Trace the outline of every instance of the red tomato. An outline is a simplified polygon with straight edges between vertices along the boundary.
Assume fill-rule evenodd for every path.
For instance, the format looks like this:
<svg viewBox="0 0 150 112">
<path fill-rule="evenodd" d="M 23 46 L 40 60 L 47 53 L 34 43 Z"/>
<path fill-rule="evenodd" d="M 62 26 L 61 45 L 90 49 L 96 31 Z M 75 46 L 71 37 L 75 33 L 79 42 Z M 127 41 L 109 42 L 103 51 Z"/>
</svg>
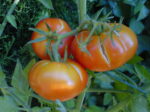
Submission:
<svg viewBox="0 0 150 112">
<path fill-rule="evenodd" d="M 32 89 L 38 94 L 44 98 L 48 100 L 54 100 L 58 99 L 62 101 L 65 101 L 70 99 L 80 94 L 81 91 L 86 87 L 88 79 L 88 76 L 86 72 L 79 64 L 75 62 L 70 60 L 64 63 L 58 62 L 51 62 L 47 60 L 42 60 L 35 64 L 29 73 L 29 83 Z"/>
<path fill-rule="evenodd" d="M 107 37 L 106 34 L 103 33 L 99 35 L 95 35 L 91 37 L 91 42 L 87 44 L 87 49 L 90 53 L 91 55 L 88 54 L 80 50 L 77 40 L 78 39 L 78 40 L 82 38 L 84 40 L 88 37 L 89 33 L 88 31 L 83 31 L 78 34 L 76 38 L 78 38 L 76 39 L 74 39 L 72 43 L 72 53 L 76 60 L 84 67 L 94 71 L 106 71 L 114 69 L 119 67 L 125 63 L 130 59 L 133 57 L 136 52 L 138 44 L 136 35 L 135 34 L 131 29 L 124 25 L 121 25 L 121 28 L 119 34 L 120 36 L 115 35 L 117 34 L 113 34 L 113 43 L 112 40 L 109 38 L 105 38 Z M 101 40 L 99 39 L 104 40 L 103 44 L 99 41 Z"/>
<path fill-rule="evenodd" d="M 48 27 L 47 29 L 46 22 L 49 25 L 52 31 L 55 31 L 60 34 L 63 34 L 71 31 L 71 29 L 68 24 L 64 21 L 60 19 L 56 18 L 47 18 L 42 20 L 36 25 L 35 29 L 36 28 L 42 30 L 46 32 L 48 32 Z M 49 59 L 49 57 L 47 53 L 46 52 L 46 45 L 48 40 L 44 40 L 44 41 L 37 42 L 32 44 L 33 49 L 34 51 L 37 55 L 38 56 L 42 59 Z M 73 39 L 73 36 L 69 36 L 71 37 L 64 38 L 60 46 L 59 45 L 59 49 L 58 49 L 61 56 L 65 55 L 64 54 L 64 52 L 67 45 L 68 47 L 68 52 L 70 51 L 70 47 L 69 47 Z M 31 40 L 32 40 L 43 37 L 44 36 L 36 32 L 33 32 L 32 35 Z"/>
</svg>

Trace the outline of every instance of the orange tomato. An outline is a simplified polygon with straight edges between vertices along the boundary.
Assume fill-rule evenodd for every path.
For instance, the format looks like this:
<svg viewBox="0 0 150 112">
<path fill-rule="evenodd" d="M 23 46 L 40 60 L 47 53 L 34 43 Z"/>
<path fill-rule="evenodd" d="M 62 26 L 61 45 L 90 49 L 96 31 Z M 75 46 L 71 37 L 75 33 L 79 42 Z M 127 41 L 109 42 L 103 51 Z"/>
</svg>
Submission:
<svg viewBox="0 0 150 112">
<path fill-rule="evenodd" d="M 48 27 L 47 29 L 46 23 L 48 24 L 52 31 L 55 31 L 60 34 L 63 34 L 71 31 L 71 28 L 69 26 L 64 20 L 56 18 L 48 18 L 41 20 L 36 26 L 36 27 L 34 28 L 42 30 L 46 32 L 48 32 Z M 37 55 L 39 57 L 42 59 L 49 59 L 49 57 L 47 53 L 46 54 L 46 49 L 47 41 L 49 40 L 43 40 L 45 41 L 35 42 L 37 43 L 32 43 L 32 46 L 34 51 Z M 70 47 L 69 47 L 73 39 L 73 36 L 69 36 L 71 37 L 64 38 L 62 41 L 61 45 L 59 45 L 59 49 L 58 50 L 61 56 L 65 55 L 64 54 L 64 52 L 67 45 L 68 47 L 68 52 L 70 52 Z M 31 40 L 32 40 L 43 37 L 44 36 L 36 32 L 33 32 L 32 35 Z"/>
<path fill-rule="evenodd" d="M 79 33 L 73 41 L 72 44 L 72 53 L 75 59 L 78 62 L 86 68 L 95 71 L 105 71 L 112 70 L 119 67 L 124 64 L 130 59 L 133 57 L 136 52 L 138 44 L 137 38 L 135 34 L 131 29 L 124 25 L 121 25 L 120 31 L 119 33 L 120 37 L 115 34 L 112 35 L 113 41 L 109 38 L 108 39 L 106 34 L 102 33 L 98 35 L 94 35 L 91 37 L 91 41 L 87 44 L 87 49 L 91 55 L 88 54 L 82 51 L 78 44 L 77 39 L 79 40 L 79 39 L 83 38 L 84 41 L 87 37 L 88 37 L 89 33 L 88 31 L 83 31 Z M 103 44 L 99 41 L 101 40 L 99 39 L 104 40 Z M 112 25 L 114 25 L 113 23 Z"/>
<path fill-rule="evenodd" d="M 54 100 L 58 99 L 62 101 L 65 101 L 70 99 L 80 94 L 81 91 L 86 87 L 88 79 L 88 76 L 85 70 L 77 63 L 71 60 L 68 60 L 68 61 L 64 63 L 60 62 L 51 62 L 47 60 L 42 60 L 35 64 L 29 73 L 29 83 L 32 89 L 38 94 L 44 98 L 48 100 Z"/>
</svg>

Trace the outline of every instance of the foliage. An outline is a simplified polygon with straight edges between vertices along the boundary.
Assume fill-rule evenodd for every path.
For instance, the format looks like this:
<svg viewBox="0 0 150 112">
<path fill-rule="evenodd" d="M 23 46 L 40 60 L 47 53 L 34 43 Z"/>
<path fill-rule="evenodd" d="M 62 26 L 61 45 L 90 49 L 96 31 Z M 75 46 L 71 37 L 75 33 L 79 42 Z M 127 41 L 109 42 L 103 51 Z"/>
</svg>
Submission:
<svg viewBox="0 0 150 112">
<path fill-rule="evenodd" d="M 27 75 L 30 69 L 35 62 L 32 58 L 38 59 L 33 52 L 31 46 L 25 44 L 30 40 L 31 34 L 29 28 L 34 26 L 40 20 L 47 17 L 58 17 L 64 19 L 72 28 L 76 27 L 78 23 L 78 19 L 76 1 L 78 0 L 51 0 L 52 2 L 51 4 L 50 0 L 30 0 L 20 1 L 15 7 L 11 15 L 7 15 L 11 5 L 13 4 L 13 0 L 0 0 L 0 32 L 3 26 L 2 24 L 5 19 L 7 24 L 3 33 L 0 37 L 0 66 L 0 91 L 1 89 L 0 104 L 1 109 L 5 112 L 17 112 L 21 111 L 30 112 L 65 112 L 67 111 L 72 112 L 75 107 L 77 100 L 73 99 L 63 103 L 59 101 L 54 102 L 46 100 L 36 95 L 29 87 L 27 79 Z M 87 8 L 89 16 L 94 16 L 95 12 L 96 12 L 103 8 L 102 17 L 106 15 L 108 12 L 112 11 L 113 21 L 119 21 L 120 16 L 124 17 L 123 23 L 129 26 L 133 29 L 138 36 L 139 44 L 137 55 L 131 60 L 126 64 L 119 68 L 114 71 L 105 72 L 99 73 L 94 73 L 90 71 L 88 73 L 94 77 L 91 82 L 91 85 L 85 98 L 83 107 L 82 108 L 82 112 L 149 112 L 150 108 L 150 86 L 149 88 L 150 80 L 150 46 L 149 44 L 150 40 L 149 36 L 150 36 L 150 0 L 88 0 Z M 16 67 L 12 66 L 16 64 Z"/>
</svg>

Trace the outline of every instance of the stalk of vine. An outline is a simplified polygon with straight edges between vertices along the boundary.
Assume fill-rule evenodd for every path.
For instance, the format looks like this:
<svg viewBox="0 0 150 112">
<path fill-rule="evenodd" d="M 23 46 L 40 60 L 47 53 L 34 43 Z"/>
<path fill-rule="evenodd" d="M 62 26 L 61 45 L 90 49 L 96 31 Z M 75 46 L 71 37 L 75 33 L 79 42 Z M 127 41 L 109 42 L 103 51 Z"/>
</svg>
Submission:
<svg viewBox="0 0 150 112">
<path fill-rule="evenodd" d="M 86 6 L 87 2 L 87 0 L 78 0 L 77 4 L 78 8 L 79 22 L 80 25 L 86 18 L 87 10 L 87 6 L 86 8 L 87 4 Z"/>
<path fill-rule="evenodd" d="M 7 17 L 6 19 L 7 16 L 12 14 L 17 5 L 20 1 L 21 0 L 15 0 L 8 11 L 1 25 L 0 32 L 0 36 L 2 36 L 4 30 L 7 24 Z"/>
</svg>

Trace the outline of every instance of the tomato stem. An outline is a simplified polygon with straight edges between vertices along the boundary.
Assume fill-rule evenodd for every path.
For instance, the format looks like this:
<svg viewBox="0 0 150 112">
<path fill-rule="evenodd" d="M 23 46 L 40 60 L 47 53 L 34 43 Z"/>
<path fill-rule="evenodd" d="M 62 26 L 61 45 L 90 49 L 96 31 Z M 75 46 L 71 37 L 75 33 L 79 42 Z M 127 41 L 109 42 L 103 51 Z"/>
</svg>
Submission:
<svg viewBox="0 0 150 112">
<path fill-rule="evenodd" d="M 11 15 L 19 2 L 21 1 L 19 0 L 15 0 L 8 11 L 1 25 L 0 36 L 1 36 L 6 26 L 7 22 L 7 16 Z"/>
<path fill-rule="evenodd" d="M 78 0 L 77 4 L 78 8 L 79 22 L 80 25 L 85 19 L 86 21 L 87 13 L 86 15 L 87 11 L 87 7 L 86 9 L 87 1 L 88 0 Z"/>
</svg>

